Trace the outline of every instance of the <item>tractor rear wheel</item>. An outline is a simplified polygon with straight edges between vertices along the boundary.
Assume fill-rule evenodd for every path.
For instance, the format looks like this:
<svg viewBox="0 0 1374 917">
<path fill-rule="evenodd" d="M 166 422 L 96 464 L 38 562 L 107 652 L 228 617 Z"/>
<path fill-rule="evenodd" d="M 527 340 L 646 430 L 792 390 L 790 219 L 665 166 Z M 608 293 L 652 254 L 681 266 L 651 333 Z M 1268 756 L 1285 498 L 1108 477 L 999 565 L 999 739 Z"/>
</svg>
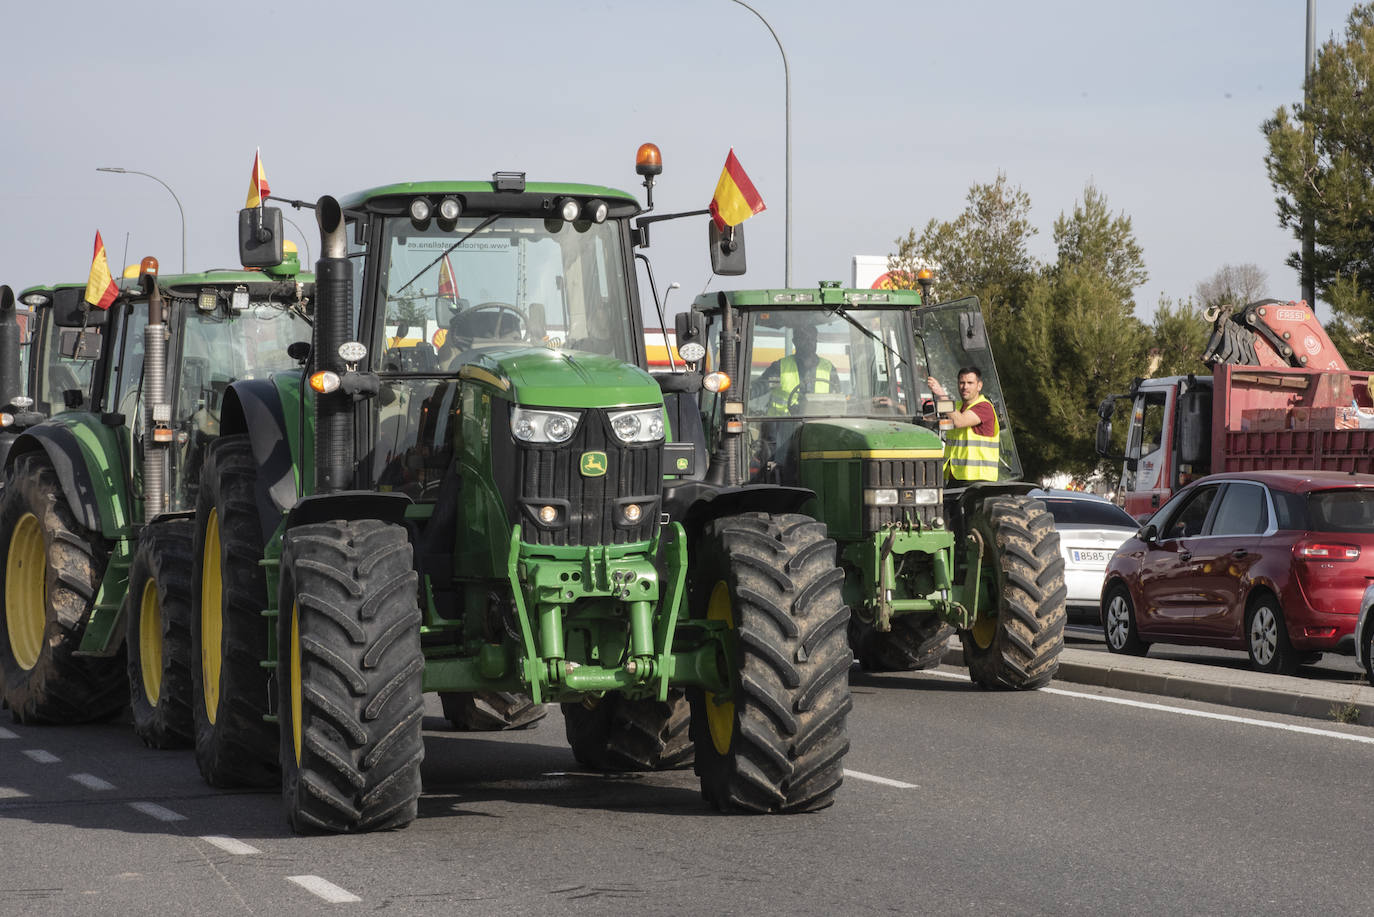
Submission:
<svg viewBox="0 0 1374 917">
<path fill-rule="evenodd" d="M 121 710 L 128 701 L 123 657 L 76 656 L 111 552 L 104 537 L 80 524 L 71 511 L 52 464 L 44 454 L 36 452 L 17 457 L 7 479 L 0 507 L 0 555 L 5 558 L 3 591 L 5 634 L 0 643 L 0 670 L 3 674 L 3 699 L 15 721 L 25 723 L 74 723 L 105 719 Z"/>
<path fill-rule="evenodd" d="M 268 607 L 265 575 L 260 564 L 264 543 L 256 501 L 256 464 L 247 433 L 222 437 L 211 445 L 201 472 L 194 547 L 191 628 L 192 689 L 196 761 L 205 780 L 214 787 L 266 787 L 278 784 L 276 725 L 265 720 L 269 712 L 270 677 L 262 664 L 268 657 L 268 627 L 261 612 Z"/>
<path fill-rule="evenodd" d="M 278 627 L 278 700 L 283 798 L 288 822 L 295 832 L 362 832 L 403 827 L 416 819 L 421 783 L 424 660 L 420 640 L 421 619 L 410 542 L 403 526 L 367 519 L 302 525 L 288 531 L 282 558 Z"/>
<path fill-rule="evenodd" d="M 873 672 L 898 671 L 912 671 L 931 668 L 940 663 L 950 638 L 955 632 L 954 628 L 934 614 L 904 614 L 891 619 L 891 630 L 885 633 L 878 631 L 869 624 L 852 617 L 849 626 L 850 644 L 863 670 Z"/>
<path fill-rule="evenodd" d="M 457 731 L 495 731 L 532 728 L 548 714 L 546 705 L 536 705 L 528 695 L 521 693 L 487 691 L 483 692 L 439 692 L 444 716 Z"/>
<path fill-rule="evenodd" d="M 849 612 L 840 594 L 845 573 L 837 566 L 835 543 L 827 537 L 824 525 L 805 515 L 749 513 L 715 520 L 706 527 L 692 559 L 691 612 L 694 618 L 721 622 L 725 629 L 722 666 L 728 674 L 729 691 L 721 696 L 701 689 L 688 690 L 696 769 L 705 799 L 723 811 L 792 812 L 815 810 L 830 805 L 842 779 L 842 760 L 849 747 L 845 720 L 852 704 L 847 675 L 853 658 L 845 636 Z"/>
<path fill-rule="evenodd" d="M 186 748 L 194 745 L 191 678 L 191 579 L 194 521 L 180 519 L 145 527 L 140 534 L 132 559 L 123 611 L 130 703 L 135 731 L 150 748 Z"/>
<path fill-rule="evenodd" d="M 1067 616 L 1064 566 L 1053 518 L 1040 500 L 1015 495 L 990 497 L 973 517 L 972 526 L 984 543 L 977 617 L 971 630 L 959 632 L 971 680 L 981 688 L 1035 689 L 1046 685 L 1056 673 L 1064 644 L 1064 630 Z"/>
<path fill-rule="evenodd" d="M 670 689 L 667 700 L 662 702 L 655 699 L 630 699 L 615 693 L 577 703 L 562 704 L 567 739 L 577 761 L 586 767 L 610 771 L 650 771 L 683 768 L 694 763 L 694 747 L 689 730 L 690 708 L 682 689 Z"/>
</svg>

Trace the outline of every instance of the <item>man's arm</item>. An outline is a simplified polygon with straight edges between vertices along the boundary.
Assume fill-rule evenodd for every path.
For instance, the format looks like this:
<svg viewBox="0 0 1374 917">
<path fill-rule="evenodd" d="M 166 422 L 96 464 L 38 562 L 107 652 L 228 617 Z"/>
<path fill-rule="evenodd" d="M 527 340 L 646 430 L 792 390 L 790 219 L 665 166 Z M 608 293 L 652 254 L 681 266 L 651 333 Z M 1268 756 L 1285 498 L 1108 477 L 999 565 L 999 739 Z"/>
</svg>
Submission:
<svg viewBox="0 0 1374 917">
<path fill-rule="evenodd" d="M 980 435 L 991 436 L 994 425 L 995 414 L 992 405 L 987 402 L 983 402 L 966 411 L 952 411 L 947 415 L 955 428 L 980 427 L 984 428 L 975 431 Z"/>
</svg>

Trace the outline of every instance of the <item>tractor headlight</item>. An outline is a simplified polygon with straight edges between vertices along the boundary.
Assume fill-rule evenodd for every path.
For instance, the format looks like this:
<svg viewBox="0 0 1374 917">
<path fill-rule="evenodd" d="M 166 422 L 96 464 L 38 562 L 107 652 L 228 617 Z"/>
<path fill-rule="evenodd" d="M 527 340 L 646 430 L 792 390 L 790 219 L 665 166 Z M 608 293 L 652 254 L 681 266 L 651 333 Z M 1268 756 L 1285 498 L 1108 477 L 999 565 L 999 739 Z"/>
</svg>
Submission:
<svg viewBox="0 0 1374 917">
<path fill-rule="evenodd" d="M 898 504 L 898 491 L 893 488 L 867 490 L 863 491 L 863 500 L 865 505 L 874 506 L 892 506 Z"/>
<path fill-rule="evenodd" d="M 664 438 L 664 427 L 661 408 L 653 408 L 614 413 L 610 415 L 611 426 L 618 439 L 625 443 L 640 443 L 655 442 Z"/>
<path fill-rule="evenodd" d="M 915 490 L 914 495 L 914 504 L 920 506 L 928 506 L 939 505 L 942 500 L 942 491 L 937 488 L 923 488 Z"/>
<path fill-rule="evenodd" d="M 511 417 L 511 433 L 517 440 L 533 443 L 563 443 L 570 439 L 575 431 L 580 419 L 580 414 L 551 411 L 545 411 L 515 408 Z"/>
</svg>

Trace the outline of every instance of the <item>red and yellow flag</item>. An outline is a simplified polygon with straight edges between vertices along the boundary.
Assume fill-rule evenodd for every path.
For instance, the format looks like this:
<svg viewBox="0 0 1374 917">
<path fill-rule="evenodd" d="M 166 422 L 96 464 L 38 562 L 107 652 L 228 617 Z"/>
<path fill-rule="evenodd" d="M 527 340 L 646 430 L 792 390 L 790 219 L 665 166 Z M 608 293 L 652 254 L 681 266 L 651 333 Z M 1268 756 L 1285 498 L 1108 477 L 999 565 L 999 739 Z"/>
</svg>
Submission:
<svg viewBox="0 0 1374 917">
<path fill-rule="evenodd" d="M 93 259 L 84 298 L 86 302 L 100 309 L 108 309 L 117 297 L 119 290 L 110 273 L 106 252 L 100 233 L 96 231 Z"/>
<path fill-rule="evenodd" d="M 247 198 L 246 208 L 257 208 L 263 206 L 270 192 L 270 188 L 261 164 L 260 153 L 260 147 L 255 154 L 255 158 L 250 179 L 250 187 Z"/>
<path fill-rule="evenodd" d="M 440 263 L 438 287 L 437 292 L 438 296 L 446 298 L 452 303 L 456 305 L 459 294 L 452 266 L 448 255 L 444 255 Z"/>
<path fill-rule="evenodd" d="M 731 149 L 709 207 L 714 222 L 719 230 L 723 231 L 728 226 L 735 226 L 752 216 L 766 209 L 764 202 L 745 172 Z"/>
</svg>

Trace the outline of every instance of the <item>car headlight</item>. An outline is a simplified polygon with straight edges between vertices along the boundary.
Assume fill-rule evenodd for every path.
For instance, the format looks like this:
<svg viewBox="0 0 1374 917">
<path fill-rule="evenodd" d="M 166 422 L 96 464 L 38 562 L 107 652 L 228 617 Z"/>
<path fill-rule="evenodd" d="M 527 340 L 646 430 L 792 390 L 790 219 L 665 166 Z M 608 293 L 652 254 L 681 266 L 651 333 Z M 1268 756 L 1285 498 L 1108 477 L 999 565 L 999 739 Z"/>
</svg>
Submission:
<svg viewBox="0 0 1374 917">
<path fill-rule="evenodd" d="M 563 443 L 570 439 L 575 431 L 580 419 L 580 414 L 573 413 L 515 408 L 511 416 L 511 433 L 517 440 L 534 443 Z"/>
<path fill-rule="evenodd" d="M 664 439 L 664 426 L 661 408 L 651 408 L 611 413 L 610 418 L 611 426 L 617 438 L 624 443 L 645 443 L 658 441 Z"/>
</svg>

